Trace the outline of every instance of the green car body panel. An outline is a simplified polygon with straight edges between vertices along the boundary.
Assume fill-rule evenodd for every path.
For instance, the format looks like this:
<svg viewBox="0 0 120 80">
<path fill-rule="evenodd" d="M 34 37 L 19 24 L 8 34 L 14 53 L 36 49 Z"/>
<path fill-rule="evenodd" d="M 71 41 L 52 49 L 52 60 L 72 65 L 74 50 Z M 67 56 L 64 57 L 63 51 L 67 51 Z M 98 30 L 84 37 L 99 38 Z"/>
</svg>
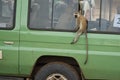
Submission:
<svg viewBox="0 0 120 80">
<path fill-rule="evenodd" d="M 56 56 L 71 57 L 75 59 L 78 63 L 86 79 L 97 79 L 116 80 L 120 80 L 120 62 L 119 64 L 120 58 L 120 35 L 118 34 L 108 34 L 92 33 L 88 33 L 88 61 L 86 65 L 85 66 L 84 62 L 86 58 L 86 45 L 85 36 L 83 35 L 81 36 L 79 42 L 73 45 L 70 44 L 75 34 L 76 33 L 70 32 L 51 31 L 37 30 L 31 30 L 27 27 L 28 11 L 28 0 L 17 0 L 16 15 L 15 28 L 12 30 L 0 30 L 0 50 L 2 51 L 2 55 L 3 59 L 0 60 L 0 75 L 4 75 L 9 76 L 7 75 L 14 76 L 12 75 L 19 76 L 30 76 L 31 73 L 38 58 L 42 57 L 43 56 Z M 14 43 L 13 45 L 7 45 L 6 46 L 5 41 L 11 42 L 15 42 Z"/>
</svg>

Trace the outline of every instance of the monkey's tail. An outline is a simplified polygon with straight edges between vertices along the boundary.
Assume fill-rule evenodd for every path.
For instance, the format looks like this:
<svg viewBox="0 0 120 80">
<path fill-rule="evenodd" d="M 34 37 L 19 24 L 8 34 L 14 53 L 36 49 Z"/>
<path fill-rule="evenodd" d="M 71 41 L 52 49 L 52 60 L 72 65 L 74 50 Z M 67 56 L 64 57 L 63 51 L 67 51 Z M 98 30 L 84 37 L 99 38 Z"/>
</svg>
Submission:
<svg viewBox="0 0 120 80">
<path fill-rule="evenodd" d="M 88 41 L 87 32 L 85 33 L 86 39 L 86 59 L 84 63 L 85 65 L 88 61 Z"/>
</svg>

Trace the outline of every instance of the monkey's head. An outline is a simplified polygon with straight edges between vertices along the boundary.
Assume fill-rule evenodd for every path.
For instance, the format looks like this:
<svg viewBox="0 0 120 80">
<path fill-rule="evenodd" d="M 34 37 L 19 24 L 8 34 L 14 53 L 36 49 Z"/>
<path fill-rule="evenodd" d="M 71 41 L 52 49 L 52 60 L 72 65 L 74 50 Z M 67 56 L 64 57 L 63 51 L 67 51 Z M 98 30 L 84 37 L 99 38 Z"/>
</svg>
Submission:
<svg viewBox="0 0 120 80">
<path fill-rule="evenodd" d="M 74 15 L 75 18 L 77 18 L 81 15 L 80 14 L 79 12 L 75 12 Z"/>
</svg>

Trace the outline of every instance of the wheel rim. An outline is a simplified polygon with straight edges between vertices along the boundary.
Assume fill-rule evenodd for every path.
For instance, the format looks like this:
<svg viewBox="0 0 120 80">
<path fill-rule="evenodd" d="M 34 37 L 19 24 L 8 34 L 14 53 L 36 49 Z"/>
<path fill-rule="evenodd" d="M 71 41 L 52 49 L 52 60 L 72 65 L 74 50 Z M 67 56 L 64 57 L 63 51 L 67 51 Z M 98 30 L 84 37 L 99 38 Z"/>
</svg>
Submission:
<svg viewBox="0 0 120 80">
<path fill-rule="evenodd" d="M 48 76 L 46 80 L 68 80 L 64 75 L 57 73 L 53 74 L 52 74 Z"/>
</svg>

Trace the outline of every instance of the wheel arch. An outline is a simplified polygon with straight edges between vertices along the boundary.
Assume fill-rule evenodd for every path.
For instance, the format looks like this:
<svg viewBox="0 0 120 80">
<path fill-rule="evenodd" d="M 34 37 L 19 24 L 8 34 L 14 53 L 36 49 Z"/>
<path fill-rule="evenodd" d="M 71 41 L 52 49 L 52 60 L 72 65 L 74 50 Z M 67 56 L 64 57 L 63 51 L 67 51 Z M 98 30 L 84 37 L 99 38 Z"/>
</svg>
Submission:
<svg viewBox="0 0 120 80">
<path fill-rule="evenodd" d="M 45 55 L 47 56 L 42 56 L 37 59 L 32 71 L 31 76 L 31 77 L 35 76 L 38 70 L 46 64 L 52 62 L 57 62 L 55 61 L 59 62 L 63 62 L 68 64 L 74 67 L 80 76 L 81 76 L 81 70 L 80 66 L 77 61 L 77 60 L 72 57 L 58 56 L 53 56 Z"/>
</svg>

